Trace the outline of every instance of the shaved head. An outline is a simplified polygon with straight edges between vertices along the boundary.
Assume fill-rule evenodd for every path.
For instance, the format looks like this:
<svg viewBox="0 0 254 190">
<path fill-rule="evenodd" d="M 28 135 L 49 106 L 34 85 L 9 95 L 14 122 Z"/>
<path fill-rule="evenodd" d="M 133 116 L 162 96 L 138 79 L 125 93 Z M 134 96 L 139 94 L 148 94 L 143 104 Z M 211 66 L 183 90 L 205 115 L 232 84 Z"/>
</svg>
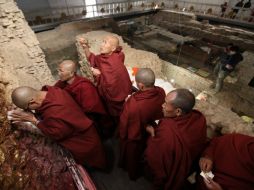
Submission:
<svg viewBox="0 0 254 190">
<path fill-rule="evenodd" d="M 107 36 L 104 38 L 100 47 L 100 53 L 104 54 L 108 54 L 109 55 L 116 50 L 119 46 L 119 40 L 116 36 L 112 35 L 108 35 L 110 36 Z"/>
<path fill-rule="evenodd" d="M 119 45 L 119 40 L 116 36 L 110 35 L 108 37 L 107 35 L 105 39 L 110 41 L 108 42 L 114 47 L 118 47 Z"/>
<path fill-rule="evenodd" d="M 77 67 L 76 63 L 71 60 L 65 60 L 61 62 L 58 67 L 58 74 L 61 81 L 71 82 L 74 78 L 76 74 L 77 68 Z"/>
<path fill-rule="evenodd" d="M 171 117 L 171 118 L 180 116 L 188 113 L 191 112 L 195 104 L 195 97 L 193 93 L 192 93 L 187 89 L 177 89 L 168 93 L 165 99 L 165 103 L 162 105 L 164 117 Z"/>
<path fill-rule="evenodd" d="M 39 91 L 36 90 L 30 87 L 26 86 L 21 86 L 23 87 L 19 87 L 15 89 L 14 89 L 11 95 L 12 101 L 16 106 L 22 109 L 27 109 L 30 101 L 36 96 Z"/>
<path fill-rule="evenodd" d="M 155 75 L 153 71 L 149 68 L 143 68 L 139 69 L 135 77 L 135 79 L 137 83 L 141 83 L 146 87 L 153 87 L 155 82 Z"/>
<path fill-rule="evenodd" d="M 65 71 L 69 71 L 70 72 L 75 73 L 77 69 L 76 64 L 76 63 L 71 60 L 64 60 L 59 66 L 63 68 Z"/>
<path fill-rule="evenodd" d="M 168 96 L 172 95 L 173 99 L 171 102 L 174 107 L 176 108 L 180 108 L 183 112 L 184 113 L 189 113 L 193 108 L 195 104 L 195 98 L 194 94 L 187 89 L 178 89 L 171 91 L 168 95 Z"/>
</svg>

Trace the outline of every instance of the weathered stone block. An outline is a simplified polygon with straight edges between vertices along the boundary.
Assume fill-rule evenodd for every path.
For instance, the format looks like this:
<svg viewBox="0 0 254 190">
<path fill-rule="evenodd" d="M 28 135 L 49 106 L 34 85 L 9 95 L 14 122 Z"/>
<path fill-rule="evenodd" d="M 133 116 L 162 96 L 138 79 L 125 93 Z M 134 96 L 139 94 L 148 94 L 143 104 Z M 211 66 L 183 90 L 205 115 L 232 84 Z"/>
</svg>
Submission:
<svg viewBox="0 0 254 190">
<path fill-rule="evenodd" d="M 22 29 L 17 29 L 19 30 L 15 30 L 17 36 L 18 35 L 22 35 L 23 37 L 24 30 Z"/>
<path fill-rule="evenodd" d="M 17 16 L 18 17 L 24 19 L 25 17 L 22 11 L 18 11 L 20 12 L 16 12 L 18 13 Z"/>
<path fill-rule="evenodd" d="M 6 0 L 0 0 L 0 4 L 2 4 L 6 3 Z"/>
<path fill-rule="evenodd" d="M 2 8 L 5 12 L 6 13 L 12 13 L 19 12 L 20 11 L 16 5 L 12 2 L 8 2 L 4 4 L 3 3 Z"/>
<path fill-rule="evenodd" d="M 9 18 L 4 18 L 0 20 L 0 22 L 3 27 L 7 27 L 12 24 L 13 24 L 12 20 L 8 19 Z"/>
<path fill-rule="evenodd" d="M 10 32 L 8 32 L 7 35 L 7 37 L 13 39 L 15 37 L 14 33 Z"/>
<path fill-rule="evenodd" d="M 27 54 L 29 58 L 34 58 L 34 53 L 32 51 L 28 51 Z"/>
<path fill-rule="evenodd" d="M 7 90 L 7 96 L 9 97 L 12 90 L 16 87 L 20 85 L 28 85 L 40 89 L 42 85 L 47 84 L 52 84 L 53 80 L 52 76 L 43 56 L 41 56 L 42 52 L 38 45 L 39 43 L 30 27 L 28 25 L 24 18 L 23 14 L 16 5 L 13 0 L 0 0 L 0 53 L 3 58 L 1 60 L 1 71 L 0 78 L 2 78 L 9 83 Z M 39 69 L 35 66 L 39 63 L 41 68 Z M 26 43 L 25 45 L 24 40 Z"/>
<path fill-rule="evenodd" d="M 39 40 L 29 37 L 27 38 L 26 38 L 23 40 L 26 46 L 30 48 L 36 45 L 36 42 L 38 44 L 37 40 L 38 41 Z"/>
<path fill-rule="evenodd" d="M 2 18 L 6 17 L 6 14 L 2 8 L 0 6 L 0 18 Z"/>
<path fill-rule="evenodd" d="M 36 57 L 32 60 L 34 60 L 34 62 L 38 63 L 42 63 L 44 59 L 41 57 Z"/>
</svg>

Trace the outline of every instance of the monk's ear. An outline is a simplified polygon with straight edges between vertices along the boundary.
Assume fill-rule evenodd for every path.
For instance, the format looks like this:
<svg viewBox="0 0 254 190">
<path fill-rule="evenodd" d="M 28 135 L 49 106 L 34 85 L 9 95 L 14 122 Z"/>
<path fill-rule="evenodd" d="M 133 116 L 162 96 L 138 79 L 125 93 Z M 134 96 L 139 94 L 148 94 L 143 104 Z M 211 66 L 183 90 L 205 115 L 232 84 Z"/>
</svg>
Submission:
<svg viewBox="0 0 254 190">
<path fill-rule="evenodd" d="M 71 71 L 70 74 L 72 78 L 75 74 L 75 72 Z"/>
<path fill-rule="evenodd" d="M 116 46 L 112 46 L 111 51 L 114 52 L 115 51 L 117 47 Z"/>
<path fill-rule="evenodd" d="M 143 83 L 137 83 L 138 88 L 141 90 L 143 90 L 145 87 Z"/>
<path fill-rule="evenodd" d="M 36 103 L 34 99 L 30 99 L 32 100 L 28 101 L 26 108 L 23 110 L 30 110 L 31 109 L 30 106 L 35 103 Z"/>
<path fill-rule="evenodd" d="M 28 100 L 28 105 L 35 103 L 35 99 L 33 97 L 29 102 Z"/>
<path fill-rule="evenodd" d="M 181 116 L 182 114 L 182 109 L 180 108 L 176 108 L 175 112 L 176 114 L 176 116 Z"/>
</svg>

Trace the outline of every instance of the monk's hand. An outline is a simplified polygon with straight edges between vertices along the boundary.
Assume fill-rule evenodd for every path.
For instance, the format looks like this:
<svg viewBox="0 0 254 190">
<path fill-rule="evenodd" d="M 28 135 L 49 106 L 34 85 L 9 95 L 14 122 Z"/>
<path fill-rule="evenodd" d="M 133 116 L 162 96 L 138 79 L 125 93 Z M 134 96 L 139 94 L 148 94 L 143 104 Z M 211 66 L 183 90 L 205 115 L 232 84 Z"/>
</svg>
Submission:
<svg viewBox="0 0 254 190">
<path fill-rule="evenodd" d="M 130 95 L 129 95 L 125 98 L 125 102 L 132 96 Z"/>
<path fill-rule="evenodd" d="M 201 170 L 206 173 L 211 171 L 213 164 L 213 162 L 210 158 L 206 157 L 201 157 L 199 161 L 199 165 Z"/>
<path fill-rule="evenodd" d="M 12 110 L 8 116 L 9 116 L 11 121 L 13 122 L 11 123 L 26 122 L 29 121 L 27 122 L 37 123 L 37 120 L 33 113 L 20 110 Z"/>
<path fill-rule="evenodd" d="M 101 74 L 100 70 L 92 67 L 91 70 L 94 76 L 99 76 Z"/>
<path fill-rule="evenodd" d="M 148 132 L 151 136 L 152 137 L 156 136 L 155 135 L 155 131 L 153 126 L 149 125 L 147 126 L 146 127 L 146 132 Z"/>
<path fill-rule="evenodd" d="M 226 64 L 226 66 L 225 67 L 230 70 L 234 69 L 233 68 L 230 64 Z"/>
<path fill-rule="evenodd" d="M 204 179 L 204 182 L 206 186 L 209 190 L 223 190 L 221 186 L 216 182 L 211 179 L 212 178 L 206 177 L 208 178 Z"/>
<path fill-rule="evenodd" d="M 83 38 L 81 38 L 80 37 L 79 42 L 82 47 L 82 48 L 87 49 L 85 48 L 89 48 L 89 45 L 87 40 Z"/>
</svg>

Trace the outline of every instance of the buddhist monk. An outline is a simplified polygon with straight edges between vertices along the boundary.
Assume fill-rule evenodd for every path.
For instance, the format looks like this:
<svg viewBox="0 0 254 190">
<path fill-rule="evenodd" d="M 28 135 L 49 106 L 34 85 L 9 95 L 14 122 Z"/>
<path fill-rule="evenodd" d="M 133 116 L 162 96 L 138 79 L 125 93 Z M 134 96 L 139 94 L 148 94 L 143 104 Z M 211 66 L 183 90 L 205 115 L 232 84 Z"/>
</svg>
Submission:
<svg viewBox="0 0 254 190">
<path fill-rule="evenodd" d="M 96 88 L 93 83 L 89 80 L 76 74 L 77 68 L 76 64 L 71 60 L 65 60 L 59 65 L 58 69 L 58 73 L 60 80 L 54 85 L 61 88 L 67 91 L 81 107 L 84 113 L 93 121 L 101 135 L 104 137 L 109 135 L 110 131 L 112 130 L 113 124 L 110 117 L 107 113 L 105 109 L 101 99 Z"/>
<path fill-rule="evenodd" d="M 13 121 L 17 122 L 20 121 L 27 121 L 31 122 L 39 128 L 44 135 L 54 140 L 72 153 L 75 159 L 78 163 L 86 165 L 90 167 L 103 168 L 105 165 L 105 157 L 99 137 L 92 121 L 86 117 L 79 106 L 67 92 L 57 87 L 45 87 L 45 91 L 38 91 L 30 87 L 23 86 L 15 89 L 12 93 L 12 102 L 18 107 L 25 110 L 35 110 L 38 117 L 35 116 L 32 112 L 20 111 L 16 111 L 14 110 L 11 116 Z"/>
<path fill-rule="evenodd" d="M 135 180 L 138 178 L 141 170 L 141 165 L 142 157 L 144 150 L 147 138 L 146 129 L 149 131 L 150 126 L 154 121 L 163 118 L 162 108 L 161 107 L 164 102 L 165 97 L 165 93 L 163 89 L 154 85 L 155 81 L 155 77 L 154 73 L 151 69 L 147 68 L 142 68 L 136 73 L 135 79 L 137 86 L 139 90 L 129 97 L 126 103 L 125 103 L 123 111 L 120 117 L 119 127 L 120 141 L 120 167 L 128 171 L 130 179 Z"/>
<path fill-rule="evenodd" d="M 91 120 L 93 115 L 102 114 L 106 114 L 106 112 L 99 96 L 96 88 L 91 81 L 83 77 L 77 75 L 76 72 L 77 70 L 76 65 L 73 61 L 69 60 L 65 60 L 59 65 L 58 69 L 58 73 L 60 80 L 54 85 L 56 86 L 66 90 L 66 91 L 70 93 L 70 94 L 81 107 L 83 111 L 87 116 L 91 116 Z"/>
<path fill-rule="evenodd" d="M 164 104 L 162 106 L 164 117 L 159 123 L 158 127 L 155 128 L 155 136 L 148 139 L 147 146 L 145 153 L 145 160 L 147 164 L 147 169 L 153 178 L 154 189 L 175 190 L 181 190 L 187 178 L 191 171 L 194 162 L 199 159 L 200 155 L 202 152 L 206 143 L 206 120 L 202 113 L 192 108 L 195 104 L 195 97 L 188 89 L 176 89 L 167 94 Z"/>
<path fill-rule="evenodd" d="M 103 99 L 110 114 L 110 115 L 114 116 L 116 121 L 119 120 L 119 116 L 122 110 L 125 99 L 132 91 L 132 84 L 126 68 L 124 65 L 124 61 L 125 57 L 121 47 L 119 45 L 119 41 L 117 37 L 113 36 L 107 36 L 103 41 L 100 47 L 100 55 L 95 55 L 89 51 L 89 47 L 84 41 L 84 39 L 81 39 L 80 42 L 84 50 L 86 56 L 92 67 L 92 71 L 97 80 L 97 87 L 100 95 Z"/>
<path fill-rule="evenodd" d="M 254 188 L 254 137 L 252 137 L 240 134 L 230 134 L 214 138 L 210 143 L 210 145 L 204 150 L 203 156 L 200 160 L 200 167 L 202 171 L 207 172 L 211 171 L 214 175 L 213 179 L 208 178 L 207 180 L 203 179 L 199 180 L 198 189 L 203 190 L 253 190 Z"/>
</svg>

